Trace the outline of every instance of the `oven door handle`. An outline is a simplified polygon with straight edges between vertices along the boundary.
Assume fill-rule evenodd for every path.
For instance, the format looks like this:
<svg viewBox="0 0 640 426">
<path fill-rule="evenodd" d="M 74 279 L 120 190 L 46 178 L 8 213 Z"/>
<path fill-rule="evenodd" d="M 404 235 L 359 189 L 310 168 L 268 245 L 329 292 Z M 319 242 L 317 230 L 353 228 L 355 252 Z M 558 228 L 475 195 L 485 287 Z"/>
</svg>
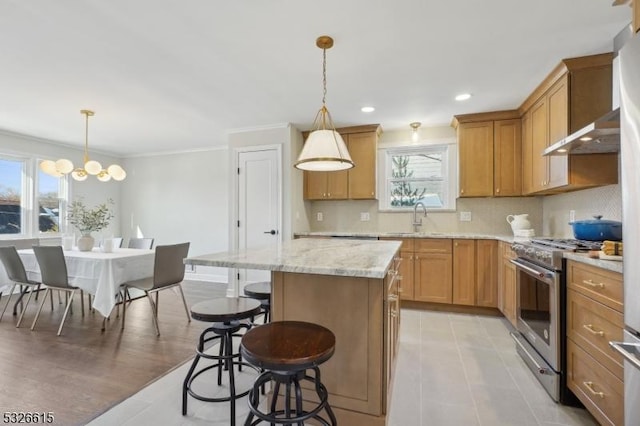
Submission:
<svg viewBox="0 0 640 426">
<path fill-rule="evenodd" d="M 522 263 L 512 259 L 508 260 L 516 266 L 535 276 L 536 276 L 541 279 L 545 279 L 545 273 L 541 272 Z"/>
</svg>

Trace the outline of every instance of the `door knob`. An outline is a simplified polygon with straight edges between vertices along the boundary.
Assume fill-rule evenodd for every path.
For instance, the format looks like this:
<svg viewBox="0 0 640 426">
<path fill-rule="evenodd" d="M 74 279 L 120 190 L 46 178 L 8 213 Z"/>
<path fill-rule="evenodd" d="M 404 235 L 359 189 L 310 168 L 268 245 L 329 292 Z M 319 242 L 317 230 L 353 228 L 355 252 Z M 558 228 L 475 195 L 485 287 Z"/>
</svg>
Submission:
<svg viewBox="0 0 640 426">
<path fill-rule="evenodd" d="M 277 233 L 277 231 L 272 229 L 273 230 L 267 231 L 262 232 L 265 234 L 267 234 L 276 235 Z"/>
</svg>

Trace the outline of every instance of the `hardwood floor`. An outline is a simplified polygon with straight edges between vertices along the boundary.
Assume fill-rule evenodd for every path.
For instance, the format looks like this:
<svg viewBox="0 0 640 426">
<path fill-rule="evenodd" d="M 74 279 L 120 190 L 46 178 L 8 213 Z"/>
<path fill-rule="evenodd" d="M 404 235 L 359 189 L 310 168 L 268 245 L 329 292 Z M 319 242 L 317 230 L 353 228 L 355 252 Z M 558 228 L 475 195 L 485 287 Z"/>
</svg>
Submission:
<svg viewBox="0 0 640 426">
<path fill-rule="evenodd" d="M 11 316 L 10 307 L 0 323 L 0 408 L 2 412 L 53 412 L 56 424 L 73 425 L 85 424 L 98 415 L 127 398 L 146 385 L 193 357 L 198 337 L 207 324 L 199 321 L 188 322 L 179 294 L 168 290 L 160 293 L 159 315 L 160 337 L 156 337 L 149 304 L 144 298 L 133 301 L 128 307 L 125 331 L 120 330 L 122 317 L 116 319 L 115 310 L 107 324 L 105 332 L 101 332 L 102 316 L 96 313 L 81 314 L 79 299 L 74 301 L 74 313 L 68 317 L 60 338 L 55 335 L 63 313 L 63 305 L 55 304 L 53 313 L 47 301 L 34 331 L 29 331 L 38 304 L 31 302 L 20 328 L 16 328 L 17 318 Z M 183 286 L 188 306 L 211 297 L 224 297 L 226 290 L 226 284 L 185 281 Z M 6 299 L 2 297 L 0 307 Z"/>
</svg>

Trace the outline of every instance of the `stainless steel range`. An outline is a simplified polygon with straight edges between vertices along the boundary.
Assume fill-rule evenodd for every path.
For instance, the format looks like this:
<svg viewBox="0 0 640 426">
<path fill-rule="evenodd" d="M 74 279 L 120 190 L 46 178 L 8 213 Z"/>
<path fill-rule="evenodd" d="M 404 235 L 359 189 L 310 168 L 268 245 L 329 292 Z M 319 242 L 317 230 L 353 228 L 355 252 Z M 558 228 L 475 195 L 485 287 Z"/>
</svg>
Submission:
<svg viewBox="0 0 640 426">
<path fill-rule="evenodd" d="M 566 337 L 566 322 L 565 318 L 566 292 L 563 253 L 567 251 L 578 251 L 599 250 L 602 242 L 564 239 L 537 238 L 529 241 L 513 242 L 512 248 L 518 257 L 511 262 L 516 266 L 517 333 L 511 334 L 516 342 L 518 352 L 545 388 L 554 401 L 569 404 L 575 404 L 577 400 L 566 385 L 566 359 L 565 355 Z"/>
</svg>

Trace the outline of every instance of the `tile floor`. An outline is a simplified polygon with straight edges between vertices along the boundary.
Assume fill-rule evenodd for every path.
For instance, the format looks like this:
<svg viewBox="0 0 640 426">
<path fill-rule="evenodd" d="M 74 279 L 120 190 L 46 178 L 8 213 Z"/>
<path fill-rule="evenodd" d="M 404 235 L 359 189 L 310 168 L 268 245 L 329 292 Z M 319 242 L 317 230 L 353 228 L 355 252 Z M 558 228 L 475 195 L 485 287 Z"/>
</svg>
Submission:
<svg viewBox="0 0 640 426">
<path fill-rule="evenodd" d="M 517 354 L 505 318 L 403 309 L 400 336 L 400 346 L 393 392 L 389 426 L 458 425 L 504 426 L 553 425 L 598 425 L 586 410 L 555 404 L 538 383 Z M 206 403 L 190 398 L 187 416 L 181 416 L 181 392 L 182 382 L 190 363 L 186 363 L 168 374 L 94 420 L 90 426 L 155 424 L 162 425 L 229 425 L 229 408 L 227 403 Z M 237 401 L 237 424 L 242 425 L 248 411 L 245 398 Z M 246 372 L 239 380 L 249 384 L 253 377 Z"/>
</svg>

